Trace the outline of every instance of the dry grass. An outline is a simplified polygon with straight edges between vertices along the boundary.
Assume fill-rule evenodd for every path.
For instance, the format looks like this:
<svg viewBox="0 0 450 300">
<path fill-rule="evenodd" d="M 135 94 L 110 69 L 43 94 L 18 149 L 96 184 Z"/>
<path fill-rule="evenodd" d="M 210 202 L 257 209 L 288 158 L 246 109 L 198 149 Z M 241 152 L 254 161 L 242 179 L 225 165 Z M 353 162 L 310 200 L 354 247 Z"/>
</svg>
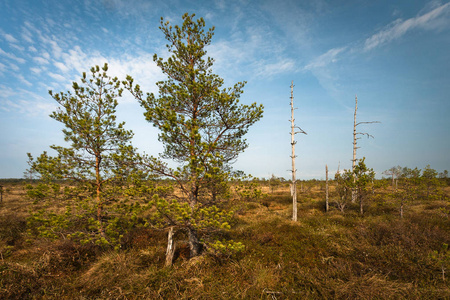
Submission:
<svg viewBox="0 0 450 300">
<path fill-rule="evenodd" d="M 240 209 L 235 218 L 235 225 L 227 235 L 234 240 L 244 242 L 247 250 L 232 259 L 223 259 L 208 255 L 189 260 L 184 253 L 187 246 L 180 242 L 176 260 L 172 267 L 164 267 L 166 232 L 147 229 L 131 230 L 122 242 L 122 250 L 112 251 L 87 245 L 83 246 L 64 240 L 52 242 L 27 235 L 26 219 L 33 204 L 26 198 L 21 185 L 9 185 L 0 209 L 0 299 L 63 299 L 67 298 L 82 299 L 450 299 L 449 280 L 443 281 L 439 262 L 429 254 L 441 249 L 444 243 L 450 244 L 450 220 L 443 210 L 450 208 L 448 200 L 409 202 L 404 218 L 400 219 L 395 203 L 382 191 L 369 203 L 364 217 L 359 216 L 357 207 L 350 205 L 344 214 L 332 207 L 329 213 L 323 212 L 324 194 L 318 183 L 299 193 L 299 223 L 291 222 L 291 200 L 288 186 L 277 187 L 273 193 L 266 187 L 268 195 L 264 200 L 247 203 L 230 204 Z"/>
</svg>

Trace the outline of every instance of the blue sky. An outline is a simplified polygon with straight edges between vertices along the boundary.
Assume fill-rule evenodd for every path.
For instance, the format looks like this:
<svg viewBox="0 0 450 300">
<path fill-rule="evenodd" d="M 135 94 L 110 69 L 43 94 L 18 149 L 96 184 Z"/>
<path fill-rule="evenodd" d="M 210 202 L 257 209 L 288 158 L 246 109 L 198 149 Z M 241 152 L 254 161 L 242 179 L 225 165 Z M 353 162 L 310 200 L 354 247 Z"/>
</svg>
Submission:
<svg viewBox="0 0 450 300">
<path fill-rule="evenodd" d="M 247 136 L 249 147 L 235 163 L 235 168 L 259 177 L 268 177 L 272 174 L 290 178 L 290 84 L 293 79 L 296 122 L 309 135 L 296 135 L 297 179 L 325 178 L 325 163 L 333 175 L 340 163 L 341 169 L 351 167 L 354 96 L 358 95 L 358 121 L 380 121 L 380 124 L 360 125 L 360 131 L 370 133 L 375 138 L 359 140 L 358 158 L 366 157 L 366 163 L 376 171 L 379 178 L 384 170 L 397 165 L 423 168 L 428 164 L 439 172 L 450 169 L 450 3 L 446 1 L 327 1 L 267 0 L 258 1 L 212 0 L 208 1 L 100 0 L 71 1 L 65 0 L 0 0 L 0 178 L 20 178 L 27 167 L 27 151 L 37 156 L 53 144 L 63 145 L 62 125 L 48 116 L 56 107 L 56 103 L 48 94 L 49 88 L 55 92 L 70 90 L 72 81 L 78 81 L 82 73 L 95 65 L 109 64 L 111 75 L 125 78 L 126 74 L 132 75 L 145 91 L 157 92 L 155 82 L 165 78 L 152 60 L 153 53 L 167 57 L 166 42 L 158 27 L 161 16 L 178 25 L 184 12 L 188 12 L 204 18 L 208 27 L 215 26 L 215 34 L 207 54 L 215 59 L 214 72 L 224 78 L 226 87 L 240 81 L 247 81 L 241 101 L 245 103 L 260 102 L 266 107 L 263 119 L 251 128 Z M 143 152 L 156 155 L 163 150 L 157 139 L 157 131 L 142 117 L 143 110 L 131 96 L 126 95 L 119 101 L 118 116 L 135 134 L 133 144 Z"/>
</svg>

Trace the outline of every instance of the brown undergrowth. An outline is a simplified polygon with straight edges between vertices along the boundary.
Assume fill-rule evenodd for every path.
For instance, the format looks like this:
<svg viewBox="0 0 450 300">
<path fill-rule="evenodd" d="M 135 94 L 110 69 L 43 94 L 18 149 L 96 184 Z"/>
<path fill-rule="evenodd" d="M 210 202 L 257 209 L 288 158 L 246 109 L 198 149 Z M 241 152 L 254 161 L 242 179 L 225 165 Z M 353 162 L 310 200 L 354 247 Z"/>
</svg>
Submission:
<svg viewBox="0 0 450 300">
<path fill-rule="evenodd" d="M 357 205 L 349 204 L 344 214 L 332 205 L 330 212 L 324 213 L 324 194 L 319 184 L 299 193 L 299 222 L 291 222 L 291 200 L 287 187 L 281 187 L 270 193 L 265 199 L 243 203 L 231 203 L 230 206 L 239 208 L 232 230 L 222 235 L 245 244 L 245 251 L 230 258 L 206 255 L 189 260 L 183 234 L 179 232 L 175 262 L 172 267 L 165 267 L 166 231 L 142 228 L 131 231 L 123 238 L 121 249 L 116 251 L 92 245 L 80 245 L 68 240 L 49 241 L 28 235 L 26 219 L 32 204 L 25 196 L 21 185 L 10 185 L 0 209 L 0 299 L 265 299 L 450 299 L 449 279 L 441 272 L 450 268 L 443 245 L 450 244 L 450 222 L 447 211 L 449 207 L 448 198 L 433 201 L 417 200 L 406 207 L 404 218 L 400 218 L 396 203 L 381 192 L 368 202 L 365 216 L 359 216 Z"/>
</svg>

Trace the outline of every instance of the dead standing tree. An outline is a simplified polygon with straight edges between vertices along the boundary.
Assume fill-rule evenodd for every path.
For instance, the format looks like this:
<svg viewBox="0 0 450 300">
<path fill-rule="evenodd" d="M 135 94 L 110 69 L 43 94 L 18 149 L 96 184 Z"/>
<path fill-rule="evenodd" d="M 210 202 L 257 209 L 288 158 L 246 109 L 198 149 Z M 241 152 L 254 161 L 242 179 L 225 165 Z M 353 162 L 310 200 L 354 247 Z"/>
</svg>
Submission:
<svg viewBox="0 0 450 300">
<path fill-rule="evenodd" d="M 364 136 L 364 135 L 368 137 L 369 138 L 374 138 L 373 136 L 367 133 L 363 132 L 357 132 L 357 126 L 364 124 L 367 124 L 380 123 L 379 121 L 361 122 L 356 122 L 358 103 L 357 95 L 355 95 L 355 105 L 354 116 L 353 137 L 353 153 L 352 164 L 353 180 L 355 184 L 356 182 L 356 178 L 354 172 L 356 164 L 356 150 L 361 147 L 357 147 L 357 140 L 360 139 L 360 135 Z M 356 189 L 352 189 L 352 202 L 353 204 L 356 200 L 357 194 Z"/>
<path fill-rule="evenodd" d="M 329 210 L 329 192 L 328 175 L 328 168 L 327 164 L 325 168 L 326 170 L 326 194 L 325 211 L 328 212 Z"/>
<path fill-rule="evenodd" d="M 400 176 L 401 176 L 402 172 L 402 167 L 398 166 L 396 166 L 384 171 L 385 172 L 381 173 L 392 177 L 392 187 L 394 191 L 397 191 L 397 181 Z"/>
<path fill-rule="evenodd" d="M 291 172 L 292 172 L 291 194 L 293 198 L 293 221 L 297 222 L 297 201 L 296 182 L 296 178 L 295 157 L 296 157 L 295 152 L 295 144 L 297 143 L 295 140 L 295 134 L 299 133 L 308 134 L 299 127 L 295 125 L 294 112 L 295 109 L 293 105 L 293 86 L 294 88 L 293 81 L 291 83 L 291 95 L 290 100 L 291 98 L 290 106 L 291 104 L 291 120 L 289 120 L 291 123 L 291 140 L 292 156 L 291 154 L 292 162 L 292 168 Z"/>
</svg>

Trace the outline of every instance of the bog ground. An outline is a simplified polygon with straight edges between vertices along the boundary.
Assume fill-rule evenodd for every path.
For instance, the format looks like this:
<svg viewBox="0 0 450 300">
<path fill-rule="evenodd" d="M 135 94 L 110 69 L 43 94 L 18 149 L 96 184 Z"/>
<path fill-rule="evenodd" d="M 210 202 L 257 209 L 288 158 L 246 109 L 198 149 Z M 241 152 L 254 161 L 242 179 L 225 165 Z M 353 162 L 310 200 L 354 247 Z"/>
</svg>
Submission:
<svg viewBox="0 0 450 300">
<path fill-rule="evenodd" d="M 228 256 L 206 251 L 203 255 L 190 259 L 185 232 L 176 232 L 177 249 L 173 266 L 164 267 L 167 242 L 167 231 L 149 227 L 131 228 L 122 239 L 117 250 L 89 243 L 83 245 L 63 236 L 53 239 L 36 236 L 29 221 L 30 213 L 45 205 L 27 197 L 23 182 L 3 182 L 3 201 L 0 207 L 0 299 L 277 299 L 450 299 L 449 279 L 446 272 L 450 267 L 448 245 L 450 241 L 449 198 L 450 188 L 446 185 L 440 186 L 441 196 L 428 199 L 420 198 L 405 203 L 403 219 L 399 213 L 399 200 L 394 198 L 386 179 L 385 184 L 380 183 L 368 200 L 364 215 L 360 217 L 358 204 L 349 203 L 342 213 L 335 205 L 334 185 L 331 189 L 330 212 L 324 213 L 324 181 L 307 181 L 298 186 L 298 222 L 292 222 L 292 200 L 286 182 L 270 188 L 267 182 L 258 182 L 265 196 L 254 198 L 231 197 L 228 205 L 234 212 L 232 230 L 222 230 L 214 233 L 218 239 L 239 241 L 245 245 L 245 250 Z M 56 206 L 59 204 L 48 200 L 46 204 Z"/>
</svg>

